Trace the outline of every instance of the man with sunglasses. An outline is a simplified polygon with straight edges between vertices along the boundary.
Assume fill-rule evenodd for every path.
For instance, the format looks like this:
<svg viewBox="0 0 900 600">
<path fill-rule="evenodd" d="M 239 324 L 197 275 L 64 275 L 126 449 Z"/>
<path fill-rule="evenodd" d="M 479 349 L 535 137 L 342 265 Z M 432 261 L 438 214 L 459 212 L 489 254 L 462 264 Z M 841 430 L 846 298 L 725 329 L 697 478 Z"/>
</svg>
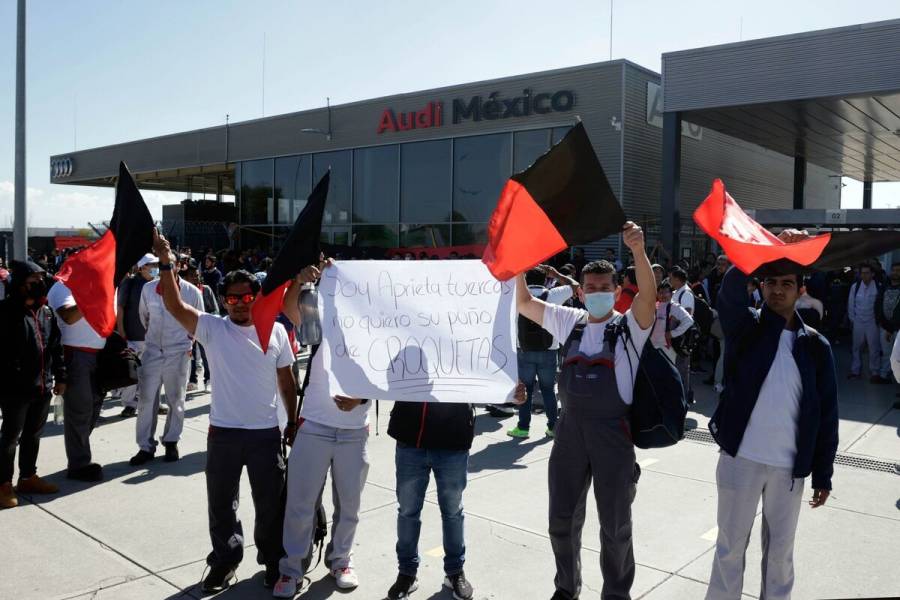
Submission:
<svg viewBox="0 0 900 600">
<path fill-rule="evenodd" d="M 174 462 L 180 459 L 177 445 L 183 429 L 185 397 L 190 365 L 190 356 L 193 343 L 192 337 L 166 309 L 164 305 L 160 280 L 154 280 L 142 286 L 139 305 L 139 317 L 145 328 L 144 344 L 139 381 L 138 413 L 136 423 L 136 440 L 140 450 L 128 462 L 133 466 L 141 466 L 154 458 L 157 446 L 156 431 L 160 400 L 160 389 L 164 386 L 166 401 L 169 409 L 163 434 L 161 439 L 165 449 L 165 462 Z M 181 297 L 191 306 L 203 312 L 204 308 L 202 292 L 195 286 L 176 276 Z"/>
<path fill-rule="evenodd" d="M 247 466 L 255 512 L 254 535 L 258 563 L 265 566 L 264 586 L 271 587 L 279 577 L 278 562 L 283 555 L 282 538 L 284 466 L 277 412 L 279 393 L 287 414 L 293 416 L 297 410 L 296 381 L 291 368 L 294 356 L 286 331 L 280 323 L 274 323 L 267 352 L 261 350 L 251 311 L 261 287 L 255 277 L 244 270 L 232 271 L 222 280 L 227 318 L 217 317 L 187 304 L 182 299 L 171 270 L 173 260 L 167 239 L 156 233 L 153 247 L 160 258 L 161 287 L 166 308 L 184 329 L 204 345 L 211 368 L 212 385 L 207 450 L 206 478 L 210 535 L 213 548 L 207 559 L 210 570 L 202 585 L 203 593 L 216 593 L 229 585 L 243 556 L 243 530 L 237 514 L 241 472 Z M 291 446 L 296 432 L 296 423 L 288 421 L 283 434 L 283 441 Z"/>
</svg>

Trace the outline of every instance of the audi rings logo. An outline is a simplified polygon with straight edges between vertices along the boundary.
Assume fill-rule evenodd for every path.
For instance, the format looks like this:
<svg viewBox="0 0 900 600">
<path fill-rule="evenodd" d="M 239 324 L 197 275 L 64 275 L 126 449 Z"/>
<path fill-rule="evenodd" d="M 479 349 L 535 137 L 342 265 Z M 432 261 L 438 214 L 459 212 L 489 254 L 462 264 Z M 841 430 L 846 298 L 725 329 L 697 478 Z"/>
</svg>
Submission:
<svg viewBox="0 0 900 600">
<path fill-rule="evenodd" d="M 58 178 L 67 177 L 71 175 L 73 171 L 73 161 L 69 158 L 51 160 L 51 178 Z"/>
</svg>

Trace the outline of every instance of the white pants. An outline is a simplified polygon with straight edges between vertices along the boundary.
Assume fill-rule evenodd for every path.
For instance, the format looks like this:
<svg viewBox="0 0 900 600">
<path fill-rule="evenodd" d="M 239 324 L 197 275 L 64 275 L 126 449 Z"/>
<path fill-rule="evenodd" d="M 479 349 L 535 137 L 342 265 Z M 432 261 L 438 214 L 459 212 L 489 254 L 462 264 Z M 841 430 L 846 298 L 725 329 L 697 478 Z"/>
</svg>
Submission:
<svg viewBox="0 0 900 600">
<path fill-rule="evenodd" d="M 721 452 L 716 473 L 718 497 L 717 523 L 719 528 L 711 576 L 706 600 L 741 600 L 746 551 L 760 498 L 762 498 L 762 575 L 760 600 L 790 600 L 794 580 L 793 551 L 805 480 L 792 478 L 792 469 L 772 467 Z"/>
<path fill-rule="evenodd" d="M 287 498 L 283 531 L 283 545 L 286 556 L 280 560 L 280 571 L 282 575 L 300 578 L 304 575 L 304 561 L 309 553 L 316 523 L 316 506 L 330 467 L 332 482 L 332 493 L 334 505 L 332 536 L 326 552 L 325 561 L 329 569 L 341 569 L 352 565 L 352 548 L 358 523 L 362 491 L 368 475 L 369 463 L 367 451 L 368 427 L 357 429 L 339 429 L 305 420 L 300 428 L 290 454 L 287 483 Z"/>
<path fill-rule="evenodd" d="M 862 367 L 861 352 L 864 345 L 868 348 L 870 376 L 878 375 L 881 371 L 881 353 L 880 330 L 875 320 L 857 320 L 853 322 L 852 342 L 853 346 L 852 353 L 851 374 L 856 375 L 861 374 Z"/>
<path fill-rule="evenodd" d="M 890 361 L 895 338 L 898 333 L 891 333 L 884 329 L 880 329 L 879 333 L 881 357 L 880 374 L 883 378 L 892 379 L 892 370 Z"/>
<path fill-rule="evenodd" d="M 120 396 L 123 406 L 126 407 L 137 408 L 139 395 L 138 390 L 138 384 L 120 389 Z M 128 341 L 127 343 L 128 347 L 134 351 L 140 359 L 143 352 L 145 344 L 143 341 Z M 138 379 L 140 380 L 141 366 L 138 369 Z"/>
<path fill-rule="evenodd" d="M 189 349 L 177 352 L 166 352 L 155 346 L 148 344 L 143 352 L 139 386 L 138 413 L 136 427 L 136 440 L 140 449 L 154 453 L 157 442 L 155 438 L 158 415 L 160 387 L 164 385 L 166 400 L 169 407 L 162 442 L 178 442 L 183 429 L 185 396 L 190 364 Z"/>
</svg>

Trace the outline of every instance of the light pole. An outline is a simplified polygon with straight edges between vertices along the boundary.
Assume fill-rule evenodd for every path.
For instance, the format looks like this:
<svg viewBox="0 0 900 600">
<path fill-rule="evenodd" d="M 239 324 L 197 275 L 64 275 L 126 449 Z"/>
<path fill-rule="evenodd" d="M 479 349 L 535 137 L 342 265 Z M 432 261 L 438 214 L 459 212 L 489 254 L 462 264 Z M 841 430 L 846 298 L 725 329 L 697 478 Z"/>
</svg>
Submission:
<svg viewBox="0 0 900 600">
<path fill-rule="evenodd" d="M 25 127 L 25 65 L 26 31 L 25 27 L 26 7 L 25 0 L 18 0 L 17 29 L 16 93 L 15 133 L 14 202 L 14 243 L 13 254 L 15 259 L 23 260 L 27 258 L 28 245 L 27 232 L 26 197 Z"/>
</svg>

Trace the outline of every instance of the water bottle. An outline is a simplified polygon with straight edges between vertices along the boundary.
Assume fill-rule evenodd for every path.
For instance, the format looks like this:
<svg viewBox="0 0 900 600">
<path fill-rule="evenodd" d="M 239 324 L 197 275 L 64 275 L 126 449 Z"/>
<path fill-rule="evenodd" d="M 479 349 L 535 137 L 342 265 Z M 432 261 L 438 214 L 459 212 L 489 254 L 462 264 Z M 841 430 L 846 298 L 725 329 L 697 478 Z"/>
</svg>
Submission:
<svg viewBox="0 0 900 600">
<path fill-rule="evenodd" d="M 53 421 L 55 425 L 61 425 L 64 421 L 63 397 L 60 395 L 54 395 L 51 403 L 53 410 Z"/>
</svg>

